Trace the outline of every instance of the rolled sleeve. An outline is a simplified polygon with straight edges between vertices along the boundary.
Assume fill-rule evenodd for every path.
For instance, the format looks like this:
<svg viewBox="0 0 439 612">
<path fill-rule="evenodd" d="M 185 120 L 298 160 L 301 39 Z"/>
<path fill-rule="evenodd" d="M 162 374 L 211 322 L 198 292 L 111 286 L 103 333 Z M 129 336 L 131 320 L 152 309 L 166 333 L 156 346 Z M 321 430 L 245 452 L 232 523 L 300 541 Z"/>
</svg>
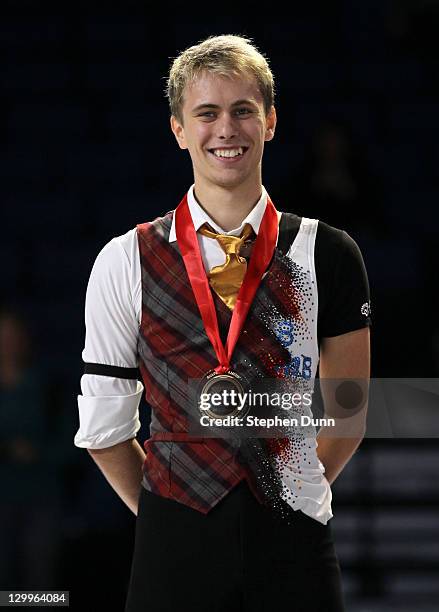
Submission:
<svg viewBox="0 0 439 612">
<path fill-rule="evenodd" d="M 105 396 L 89 397 L 78 394 L 78 404 L 80 423 L 80 427 L 74 439 L 75 445 L 82 448 L 99 449 L 109 447 L 135 437 L 141 425 L 138 410 L 144 387 L 141 382 L 137 381 L 136 390 L 134 394 L 119 396 Z"/>
</svg>

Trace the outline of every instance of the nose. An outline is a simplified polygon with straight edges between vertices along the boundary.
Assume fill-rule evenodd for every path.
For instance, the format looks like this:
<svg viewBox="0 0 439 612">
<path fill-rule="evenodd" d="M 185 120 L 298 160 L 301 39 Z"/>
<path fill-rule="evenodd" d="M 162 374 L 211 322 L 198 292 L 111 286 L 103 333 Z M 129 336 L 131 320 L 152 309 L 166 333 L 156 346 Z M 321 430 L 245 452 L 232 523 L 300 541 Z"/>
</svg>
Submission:
<svg viewBox="0 0 439 612">
<path fill-rule="evenodd" d="M 218 119 L 216 123 L 217 133 L 217 137 L 224 140 L 228 140 L 232 138 L 238 134 L 237 120 L 233 116 L 228 113 L 222 113 Z"/>
</svg>

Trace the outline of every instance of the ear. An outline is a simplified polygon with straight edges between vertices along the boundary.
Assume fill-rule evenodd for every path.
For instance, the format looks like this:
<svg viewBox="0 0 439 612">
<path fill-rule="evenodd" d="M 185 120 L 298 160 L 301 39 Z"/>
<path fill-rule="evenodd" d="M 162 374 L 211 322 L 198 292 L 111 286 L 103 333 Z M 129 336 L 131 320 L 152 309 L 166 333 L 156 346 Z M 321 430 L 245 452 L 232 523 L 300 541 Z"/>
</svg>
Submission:
<svg viewBox="0 0 439 612">
<path fill-rule="evenodd" d="M 265 141 L 269 141 L 273 139 L 275 131 L 277 121 L 277 117 L 275 108 L 276 107 L 272 106 L 266 118 L 266 124 Z"/>
<path fill-rule="evenodd" d="M 176 139 L 178 144 L 181 149 L 188 149 L 185 137 L 184 128 L 182 124 L 180 124 L 176 117 L 173 114 L 170 119 L 171 129 Z"/>
</svg>

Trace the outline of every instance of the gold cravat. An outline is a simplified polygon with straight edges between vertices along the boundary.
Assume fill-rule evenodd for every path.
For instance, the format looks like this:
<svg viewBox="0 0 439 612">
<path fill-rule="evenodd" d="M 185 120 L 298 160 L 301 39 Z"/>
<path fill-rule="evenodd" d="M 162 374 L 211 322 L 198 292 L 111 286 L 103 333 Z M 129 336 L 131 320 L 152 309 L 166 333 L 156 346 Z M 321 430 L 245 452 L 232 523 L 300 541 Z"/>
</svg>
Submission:
<svg viewBox="0 0 439 612">
<path fill-rule="evenodd" d="M 240 251 L 245 241 L 247 241 L 253 233 L 252 225 L 246 223 L 240 236 L 225 235 L 216 233 L 206 222 L 198 231 L 204 235 L 217 240 L 226 255 L 226 262 L 222 265 L 213 267 L 208 274 L 209 282 L 212 288 L 231 311 L 233 310 L 236 302 L 237 296 L 247 270 L 247 262 L 245 258 L 240 255 Z"/>
</svg>

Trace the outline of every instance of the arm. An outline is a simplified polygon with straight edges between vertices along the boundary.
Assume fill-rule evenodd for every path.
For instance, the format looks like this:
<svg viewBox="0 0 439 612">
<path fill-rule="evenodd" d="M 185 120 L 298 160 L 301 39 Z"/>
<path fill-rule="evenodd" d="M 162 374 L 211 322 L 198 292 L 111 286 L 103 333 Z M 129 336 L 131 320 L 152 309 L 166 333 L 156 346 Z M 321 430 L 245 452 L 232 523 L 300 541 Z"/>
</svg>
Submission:
<svg viewBox="0 0 439 612">
<path fill-rule="evenodd" d="M 138 502 L 141 488 L 142 472 L 142 468 L 145 458 L 145 453 L 136 439 L 131 439 L 110 447 L 101 449 L 88 449 L 89 453 L 109 483 L 122 500 L 130 509 L 137 516 Z"/>
<path fill-rule="evenodd" d="M 323 338 L 321 342 L 319 371 L 321 379 L 360 379 L 364 382 L 367 390 L 370 373 L 370 332 L 368 327 L 333 337 Z M 325 469 L 325 476 L 331 485 L 353 455 L 364 437 L 367 401 L 365 405 L 353 418 L 336 420 L 335 436 L 346 424 L 355 435 L 351 437 L 334 437 L 334 432 L 331 427 L 322 427 L 317 436 L 318 445 L 317 454 Z M 331 408 L 332 394 L 325 392 L 324 381 L 321 386 L 325 409 L 330 415 L 337 413 Z"/>
<path fill-rule="evenodd" d="M 137 263 L 137 235 L 132 231 L 107 244 L 97 257 L 88 283 L 85 309 L 86 331 L 85 347 L 82 355 L 84 362 L 93 364 L 93 374 L 84 373 L 81 380 L 82 395 L 78 396 L 80 427 L 75 437 L 75 445 L 87 450 L 109 483 L 129 508 L 136 514 L 142 478 L 142 465 L 145 459 L 145 453 L 135 438 L 140 427 L 139 408 L 143 387 L 130 370 L 137 367 L 138 314 L 136 310 L 137 302 L 135 298 L 137 285 L 140 280 L 140 274 Z"/>
</svg>

